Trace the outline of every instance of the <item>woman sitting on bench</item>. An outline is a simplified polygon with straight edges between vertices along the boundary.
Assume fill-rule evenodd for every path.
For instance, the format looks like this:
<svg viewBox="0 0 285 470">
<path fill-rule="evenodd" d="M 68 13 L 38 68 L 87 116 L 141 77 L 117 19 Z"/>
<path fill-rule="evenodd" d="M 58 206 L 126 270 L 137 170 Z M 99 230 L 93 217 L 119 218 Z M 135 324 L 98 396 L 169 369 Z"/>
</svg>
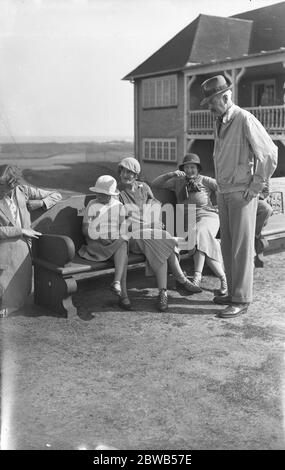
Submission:
<svg viewBox="0 0 285 470">
<path fill-rule="evenodd" d="M 88 189 L 96 193 L 96 199 L 91 200 L 87 206 L 83 218 L 83 231 L 87 244 L 82 246 L 78 253 L 83 258 L 95 261 L 104 261 L 113 257 L 115 268 L 114 280 L 110 287 L 112 292 L 119 297 L 119 306 L 127 311 L 132 309 L 128 296 L 126 284 L 128 256 L 128 237 L 120 235 L 126 232 L 122 226 L 125 220 L 125 213 L 123 205 L 118 199 L 119 191 L 117 191 L 117 184 L 115 179 L 109 175 L 103 175 L 97 179 L 95 186 Z"/>
<path fill-rule="evenodd" d="M 225 295 L 227 292 L 227 283 L 224 271 L 220 244 L 216 238 L 220 226 L 218 214 L 212 204 L 210 196 L 217 188 L 217 184 L 215 179 L 200 174 L 201 168 L 200 159 L 198 155 L 190 153 L 186 155 L 176 171 L 167 173 L 156 178 L 152 183 L 153 188 L 162 188 L 171 190 L 175 193 L 178 204 L 195 204 L 196 208 L 196 249 L 194 253 L 194 275 L 193 284 L 200 287 L 205 260 L 213 272 L 220 280 L 221 284 L 220 289 L 215 292 L 215 295 Z M 185 220 L 185 231 L 188 232 L 188 220 Z"/>
<path fill-rule="evenodd" d="M 129 242 L 129 248 L 132 253 L 144 253 L 147 264 L 147 274 L 155 273 L 159 292 L 157 304 L 158 311 L 166 311 L 168 307 L 167 290 L 167 263 L 168 261 L 173 275 L 183 286 L 184 290 L 191 293 L 200 292 L 200 288 L 193 285 L 185 276 L 181 268 L 176 254 L 178 254 L 178 241 L 160 227 L 154 226 L 152 227 L 145 222 L 144 217 L 146 206 L 153 203 L 154 197 L 150 187 L 145 183 L 136 181 L 140 172 L 140 164 L 134 157 L 125 157 L 119 164 L 120 188 L 120 199 L 128 210 L 129 216 L 129 222 L 133 224 Z M 139 231 L 134 231 L 135 225 L 140 225 Z"/>
</svg>

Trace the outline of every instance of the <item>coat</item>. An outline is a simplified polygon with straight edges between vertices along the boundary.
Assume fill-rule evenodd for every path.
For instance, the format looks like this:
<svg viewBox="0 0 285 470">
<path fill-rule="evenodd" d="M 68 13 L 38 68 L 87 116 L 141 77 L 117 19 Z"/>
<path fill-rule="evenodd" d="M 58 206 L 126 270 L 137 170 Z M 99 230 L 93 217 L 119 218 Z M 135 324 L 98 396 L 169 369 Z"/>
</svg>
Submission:
<svg viewBox="0 0 285 470">
<path fill-rule="evenodd" d="M 30 252 L 31 241 L 24 237 L 22 233 L 22 228 L 26 229 L 31 228 L 30 214 L 27 208 L 27 202 L 31 199 L 38 199 L 43 200 L 46 208 L 52 207 L 62 196 L 58 193 L 44 190 L 29 186 L 24 185 L 15 187 L 15 195 L 18 205 L 21 223 L 21 227 L 17 226 L 14 220 L 5 198 L 0 198 L 0 308 L 8 308 L 12 310 L 16 310 L 21 307 L 24 303 L 31 290 L 32 276 L 32 262 Z"/>
</svg>

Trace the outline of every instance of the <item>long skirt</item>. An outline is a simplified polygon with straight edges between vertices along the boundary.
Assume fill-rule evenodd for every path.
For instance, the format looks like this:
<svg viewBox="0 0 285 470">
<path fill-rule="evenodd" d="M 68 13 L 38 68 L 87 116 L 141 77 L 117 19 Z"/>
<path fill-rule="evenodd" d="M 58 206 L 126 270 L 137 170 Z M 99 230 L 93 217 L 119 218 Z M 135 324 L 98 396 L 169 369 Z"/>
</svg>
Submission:
<svg viewBox="0 0 285 470">
<path fill-rule="evenodd" d="M 87 237 L 86 238 L 87 245 L 82 245 L 78 252 L 79 256 L 88 260 L 99 261 L 103 261 L 107 260 L 112 257 L 125 241 L 122 237 L 114 240 L 102 239 L 98 239 L 94 240 Z"/>
<path fill-rule="evenodd" d="M 6 266 L 0 265 L 0 292 L 1 308 L 8 308 L 12 310 L 16 310 L 23 306 L 31 291 L 32 281 L 32 262 L 28 246 L 25 240 L 19 239 L 12 243 L 10 238 L 6 244 L 6 240 L 1 240 L 0 245 L 0 250 L 9 250 L 11 254 L 9 261 Z"/>
<path fill-rule="evenodd" d="M 153 275 L 165 262 L 166 264 L 169 257 L 172 253 L 178 254 L 178 250 L 177 241 L 167 232 L 160 229 L 150 229 L 146 228 L 141 230 L 138 232 L 133 232 L 132 237 L 130 240 L 129 248 L 132 253 L 143 253 L 146 258 L 146 276 Z"/>
<path fill-rule="evenodd" d="M 210 258 L 217 261 L 222 262 L 222 258 L 220 242 L 216 238 L 219 228 L 220 224 L 219 220 L 219 216 L 216 212 L 208 211 L 201 208 L 196 210 L 196 246 L 198 250 L 206 254 Z"/>
</svg>

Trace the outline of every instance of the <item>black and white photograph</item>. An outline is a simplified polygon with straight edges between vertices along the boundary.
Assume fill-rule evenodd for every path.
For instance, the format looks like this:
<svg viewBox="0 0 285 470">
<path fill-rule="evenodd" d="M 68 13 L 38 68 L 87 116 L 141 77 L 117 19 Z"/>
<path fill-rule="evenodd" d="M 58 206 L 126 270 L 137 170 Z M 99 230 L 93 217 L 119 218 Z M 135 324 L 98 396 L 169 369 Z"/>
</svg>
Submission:
<svg viewBox="0 0 285 470">
<path fill-rule="evenodd" d="M 198 465 L 201 451 L 285 451 L 285 322 L 284 315 L 285 281 L 285 1 L 242 0 L 238 2 L 199 0 L 0 0 L 0 450 L 84 451 L 91 465 Z"/>
</svg>

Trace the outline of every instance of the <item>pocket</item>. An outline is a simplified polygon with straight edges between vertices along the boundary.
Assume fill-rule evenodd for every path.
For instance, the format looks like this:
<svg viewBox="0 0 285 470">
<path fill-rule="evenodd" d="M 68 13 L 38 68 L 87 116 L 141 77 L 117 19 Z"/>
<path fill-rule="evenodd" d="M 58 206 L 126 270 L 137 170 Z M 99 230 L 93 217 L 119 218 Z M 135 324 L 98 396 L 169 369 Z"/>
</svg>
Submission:
<svg viewBox="0 0 285 470">
<path fill-rule="evenodd" d="M 251 169 L 248 165 L 240 164 L 236 167 L 234 174 L 234 176 L 232 182 L 233 183 L 238 184 L 245 183 L 249 183 L 251 179 Z"/>
</svg>

